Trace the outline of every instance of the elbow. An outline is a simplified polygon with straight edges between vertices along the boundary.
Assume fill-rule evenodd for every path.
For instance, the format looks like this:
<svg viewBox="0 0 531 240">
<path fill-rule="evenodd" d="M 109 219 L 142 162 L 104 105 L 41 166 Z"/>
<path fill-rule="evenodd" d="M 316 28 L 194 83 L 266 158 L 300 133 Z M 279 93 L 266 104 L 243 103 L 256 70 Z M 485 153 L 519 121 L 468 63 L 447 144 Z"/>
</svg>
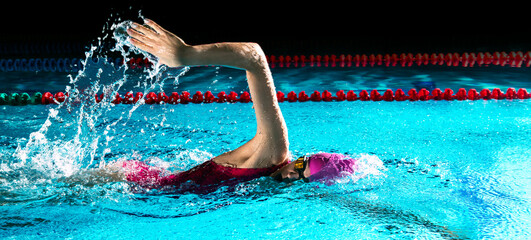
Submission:
<svg viewBox="0 0 531 240">
<path fill-rule="evenodd" d="M 248 62 L 246 69 L 249 70 L 261 70 L 268 67 L 268 65 L 266 57 L 262 49 L 258 43 L 246 43 L 243 47 L 243 51 L 246 56 L 247 56 Z"/>
</svg>

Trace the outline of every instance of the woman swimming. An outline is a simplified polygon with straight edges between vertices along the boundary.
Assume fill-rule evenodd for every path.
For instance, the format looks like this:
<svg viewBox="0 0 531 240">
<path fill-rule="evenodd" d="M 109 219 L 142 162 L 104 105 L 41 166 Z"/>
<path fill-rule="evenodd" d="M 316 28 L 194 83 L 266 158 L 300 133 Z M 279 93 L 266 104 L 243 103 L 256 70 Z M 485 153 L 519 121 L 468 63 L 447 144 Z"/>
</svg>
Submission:
<svg viewBox="0 0 531 240">
<path fill-rule="evenodd" d="M 325 181 L 346 174 L 354 172 L 356 167 L 355 161 L 339 154 L 322 153 L 300 158 L 295 161 L 290 162 L 288 131 L 276 97 L 276 92 L 271 72 L 264 53 L 257 43 L 218 43 L 192 46 L 187 44 L 180 38 L 161 27 L 153 21 L 146 19 L 144 25 L 133 23 L 127 32 L 130 37 L 129 41 L 136 47 L 157 57 L 160 63 L 172 67 L 202 65 L 219 65 L 242 69 L 246 71 L 248 83 L 253 102 L 257 123 L 256 135 L 246 143 L 234 150 L 222 154 L 206 162 L 187 171 L 172 174 L 163 169 L 153 167 L 138 161 L 128 161 L 115 164 L 114 169 L 124 169 L 123 174 L 125 179 L 147 188 L 163 188 L 168 186 L 181 188 L 190 184 L 201 187 L 210 186 L 228 185 L 265 176 L 270 176 L 279 181 L 289 182 L 301 179 L 305 181 Z"/>
</svg>

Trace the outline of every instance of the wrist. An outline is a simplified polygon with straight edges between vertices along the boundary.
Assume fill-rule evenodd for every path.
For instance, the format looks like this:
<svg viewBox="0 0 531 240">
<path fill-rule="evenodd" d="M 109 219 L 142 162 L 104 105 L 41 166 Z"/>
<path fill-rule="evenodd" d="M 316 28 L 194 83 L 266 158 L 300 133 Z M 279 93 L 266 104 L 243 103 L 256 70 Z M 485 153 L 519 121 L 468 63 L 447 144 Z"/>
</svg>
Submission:
<svg viewBox="0 0 531 240">
<path fill-rule="evenodd" d="M 174 59 L 177 65 L 182 66 L 192 65 L 191 61 L 190 60 L 194 54 L 195 51 L 194 46 L 193 46 L 185 44 L 178 48 L 175 55 L 175 59 Z"/>
</svg>

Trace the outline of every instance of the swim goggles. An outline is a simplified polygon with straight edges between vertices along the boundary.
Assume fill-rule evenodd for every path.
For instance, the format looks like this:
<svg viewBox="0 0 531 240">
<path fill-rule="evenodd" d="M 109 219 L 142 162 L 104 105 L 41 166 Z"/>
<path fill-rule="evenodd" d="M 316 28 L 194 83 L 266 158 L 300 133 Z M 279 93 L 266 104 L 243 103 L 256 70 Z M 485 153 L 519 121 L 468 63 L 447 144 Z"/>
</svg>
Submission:
<svg viewBox="0 0 531 240">
<path fill-rule="evenodd" d="M 305 177 L 304 176 L 304 172 L 307 166 L 309 157 L 303 156 L 301 157 L 299 157 L 295 162 L 294 166 L 294 170 L 298 172 L 299 176 L 299 177 L 297 180 L 303 179 L 302 180 L 307 183 L 309 182 L 309 179 Z"/>
</svg>

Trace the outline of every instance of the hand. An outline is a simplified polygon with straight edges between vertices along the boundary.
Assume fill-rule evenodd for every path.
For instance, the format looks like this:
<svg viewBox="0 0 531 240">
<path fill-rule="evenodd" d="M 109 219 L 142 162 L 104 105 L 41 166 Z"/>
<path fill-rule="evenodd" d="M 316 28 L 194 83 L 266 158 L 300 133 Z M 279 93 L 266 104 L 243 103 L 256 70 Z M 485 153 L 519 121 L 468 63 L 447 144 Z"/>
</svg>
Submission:
<svg viewBox="0 0 531 240">
<path fill-rule="evenodd" d="M 148 27 L 136 23 L 132 23 L 131 28 L 127 29 L 127 32 L 131 38 L 129 41 L 135 46 L 155 56 L 159 59 L 159 63 L 164 64 L 170 67 L 177 67 L 183 65 L 182 60 L 184 49 L 188 47 L 188 45 L 184 43 L 184 41 L 172 33 L 164 29 L 154 22 L 146 18 L 145 23 Z"/>
</svg>

